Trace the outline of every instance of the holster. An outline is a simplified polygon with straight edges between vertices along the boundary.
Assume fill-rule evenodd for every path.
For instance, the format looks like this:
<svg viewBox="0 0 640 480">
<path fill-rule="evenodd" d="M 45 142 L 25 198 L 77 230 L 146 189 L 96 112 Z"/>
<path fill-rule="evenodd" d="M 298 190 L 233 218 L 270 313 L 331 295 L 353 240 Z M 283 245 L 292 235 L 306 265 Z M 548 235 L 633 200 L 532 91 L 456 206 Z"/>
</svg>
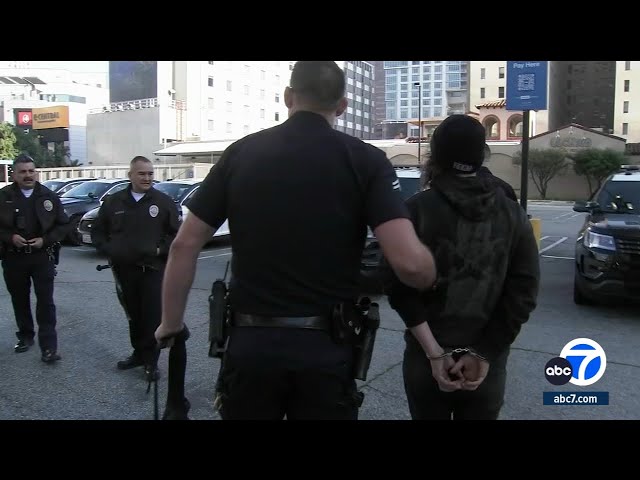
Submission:
<svg viewBox="0 0 640 480">
<path fill-rule="evenodd" d="M 46 248 L 46 251 L 50 259 L 52 259 L 54 263 L 54 265 L 58 265 L 59 263 L 59 255 L 61 247 L 61 243 L 59 242 L 55 242 L 50 246 Z"/>
<path fill-rule="evenodd" d="M 210 346 L 208 356 L 216 358 L 222 358 L 227 347 L 228 343 L 229 322 L 231 317 L 231 311 L 229 301 L 229 290 L 227 285 L 224 281 L 219 279 L 213 282 L 210 296 L 209 297 L 209 338 Z"/>
<path fill-rule="evenodd" d="M 351 344 L 353 348 L 353 379 L 366 380 L 372 356 L 377 330 L 380 324 L 379 307 L 378 303 L 372 303 L 368 297 L 362 297 L 358 303 L 352 302 L 342 302 L 333 309 L 331 337 L 337 344 Z"/>
</svg>

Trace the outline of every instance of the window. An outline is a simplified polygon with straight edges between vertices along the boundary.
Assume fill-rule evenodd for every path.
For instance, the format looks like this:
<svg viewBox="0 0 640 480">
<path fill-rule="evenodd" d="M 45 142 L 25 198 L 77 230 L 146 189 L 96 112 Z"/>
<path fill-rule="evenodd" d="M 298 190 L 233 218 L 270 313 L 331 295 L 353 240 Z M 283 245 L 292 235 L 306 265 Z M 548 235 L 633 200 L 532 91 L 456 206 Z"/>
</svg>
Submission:
<svg viewBox="0 0 640 480">
<path fill-rule="evenodd" d="M 505 68 L 503 67 L 499 67 L 499 79 L 501 79 L 505 78 Z M 500 98 L 502 98 L 501 96 Z"/>
<path fill-rule="evenodd" d="M 209 76 L 208 79 L 208 85 L 209 87 L 213 87 L 214 85 L 214 78 L 211 76 Z"/>
<path fill-rule="evenodd" d="M 227 112 L 231 112 L 232 110 L 232 102 L 226 102 L 226 110 Z"/>
<path fill-rule="evenodd" d="M 441 107 L 435 107 L 433 111 L 434 113 L 434 117 L 438 117 L 442 116 L 442 111 Z"/>
<path fill-rule="evenodd" d="M 628 135 L 628 123 L 623 123 L 622 126 L 622 135 Z"/>
<path fill-rule="evenodd" d="M 480 79 L 486 79 L 486 68 L 481 68 L 480 71 Z"/>
<path fill-rule="evenodd" d="M 279 121 L 279 112 L 275 112 L 274 119 L 275 121 Z"/>
<path fill-rule="evenodd" d="M 213 109 L 215 108 L 214 99 L 210 97 L 208 99 L 208 107 L 209 109 Z"/>
<path fill-rule="evenodd" d="M 263 119 L 265 118 L 265 111 L 264 109 L 260 109 L 260 118 Z"/>
<path fill-rule="evenodd" d="M 208 61 L 209 66 L 210 65 L 214 65 L 214 61 Z"/>
<path fill-rule="evenodd" d="M 411 114 L 412 118 L 418 118 L 419 116 L 419 109 L 417 108 L 412 108 L 411 110 Z"/>
<path fill-rule="evenodd" d="M 500 98 L 504 98 L 504 93 L 505 87 L 499 87 L 498 97 Z"/>
<path fill-rule="evenodd" d="M 625 80 L 624 83 L 624 92 L 629 92 L 630 90 L 630 80 Z"/>
<path fill-rule="evenodd" d="M 266 72 L 265 70 L 261 70 L 260 75 L 260 80 L 265 80 L 266 76 Z"/>
<path fill-rule="evenodd" d="M 232 82 L 231 80 L 227 80 L 226 85 L 226 90 L 228 91 L 232 91 Z"/>
<path fill-rule="evenodd" d="M 260 91 L 260 99 L 263 100 L 265 99 L 265 91 L 266 90 L 262 89 Z"/>
<path fill-rule="evenodd" d="M 279 93 L 276 93 L 275 96 L 275 102 L 278 103 L 279 103 L 279 97 L 280 99 Z"/>
<path fill-rule="evenodd" d="M 400 118 L 403 119 L 407 119 L 408 117 L 408 109 L 406 108 L 401 108 L 400 111 Z"/>
<path fill-rule="evenodd" d="M 227 122 L 226 125 L 226 133 L 232 133 L 232 124 L 229 122 Z"/>
<path fill-rule="evenodd" d="M 402 107 L 407 107 L 408 105 L 408 100 L 401 100 L 400 105 Z"/>
<path fill-rule="evenodd" d="M 250 90 L 249 85 L 244 85 L 244 95 L 250 95 Z"/>
<path fill-rule="evenodd" d="M 214 129 L 214 121 L 212 120 L 208 120 L 208 129 L 209 131 L 213 131 Z"/>
<path fill-rule="evenodd" d="M 631 61 L 625 61 L 625 70 L 627 71 L 631 70 Z"/>
<path fill-rule="evenodd" d="M 629 113 L 629 101 L 624 101 L 623 106 L 623 113 Z"/>
</svg>

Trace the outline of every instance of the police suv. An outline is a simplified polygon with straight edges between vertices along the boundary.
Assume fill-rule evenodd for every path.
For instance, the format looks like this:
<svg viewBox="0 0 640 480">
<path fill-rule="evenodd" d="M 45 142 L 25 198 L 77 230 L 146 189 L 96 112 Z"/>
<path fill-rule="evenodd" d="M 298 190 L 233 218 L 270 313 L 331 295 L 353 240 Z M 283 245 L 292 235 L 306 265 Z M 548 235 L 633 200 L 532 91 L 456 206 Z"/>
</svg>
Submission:
<svg viewBox="0 0 640 480">
<path fill-rule="evenodd" d="M 608 177 L 601 187 L 588 202 L 575 202 L 574 211 L 587 213 L 585 222 L 578 235 L 575 252 L 574 300 L 578 304 L 594 303 L 609 298 L 640 300 L 640 165 L 622 166 L 620 171 Z"/>
</svg>

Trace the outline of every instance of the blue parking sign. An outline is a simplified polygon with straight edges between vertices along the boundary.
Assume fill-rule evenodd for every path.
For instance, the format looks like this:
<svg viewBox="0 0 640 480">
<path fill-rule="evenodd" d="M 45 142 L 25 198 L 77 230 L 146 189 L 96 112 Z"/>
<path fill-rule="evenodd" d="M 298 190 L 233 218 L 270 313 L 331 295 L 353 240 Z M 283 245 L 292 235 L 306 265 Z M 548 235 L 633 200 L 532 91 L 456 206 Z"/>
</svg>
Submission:
<svg viewBox="0 0 640 480">
<path fill-rule="evenodd" d="M 508 61 L 506 78 L 507 82 L 506 97 L 506 109 L 518 111 L 529 110 L 547 110 L 547 102 L 548 66 L 548 61 Z"/>
</svg>

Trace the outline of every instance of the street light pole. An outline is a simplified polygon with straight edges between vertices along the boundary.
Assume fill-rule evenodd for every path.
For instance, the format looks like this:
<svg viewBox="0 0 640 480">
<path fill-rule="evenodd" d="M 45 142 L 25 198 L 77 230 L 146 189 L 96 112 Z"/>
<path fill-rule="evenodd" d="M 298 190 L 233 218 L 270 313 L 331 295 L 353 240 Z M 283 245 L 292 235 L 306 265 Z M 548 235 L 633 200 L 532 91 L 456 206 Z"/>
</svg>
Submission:
<svg viewBox="0 0 640 480">
<path fill-rule="evenodd" d="M 418 142 L 418 165 L 420 165 L 421 159 L 421 138 L 422 134 L 421 121 L 421 106 L 422 102 L 421 87 L 421 82 L 415 82 L 414 85 L 418 87 L 419 98 L 418 115 L 418 125 L 419 129 Z"/>
</svg>

